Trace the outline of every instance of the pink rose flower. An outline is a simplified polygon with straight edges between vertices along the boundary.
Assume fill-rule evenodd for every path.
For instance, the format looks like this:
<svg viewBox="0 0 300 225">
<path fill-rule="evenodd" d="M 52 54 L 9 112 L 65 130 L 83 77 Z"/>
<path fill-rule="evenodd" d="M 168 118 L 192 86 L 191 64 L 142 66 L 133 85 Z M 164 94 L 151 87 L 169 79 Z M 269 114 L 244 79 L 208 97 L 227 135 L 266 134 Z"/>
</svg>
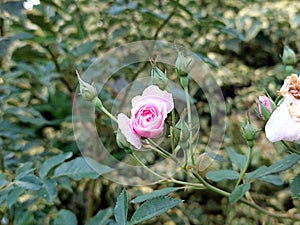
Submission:
<svg viewBox="0 0 300 225">
<path fill-rule="evenodd" d="M 142 137 L 147 138 L 156 138 L 160 136 L 163 132 L 164 128 L 164 122 L 166 118 L 168 113 L 174 108 L 174 104 L 173 99 L 171 94 L 165 91 L 160 90 L 157 86 L 151 85 L 144 90 L 142 96 L 137 96 L 132 99 L 131 119 L 129 119 L 125 114 L 121 113 L 117 116 L 119 128 L 126 138 L 128 142 L 138 149 L 140 149 L 142 145 L 141 140 Z"/>
<path fill-rule="evenodd" d="M 300 78 L 295 73 L 285 79 L 284 83 L 279 92 L 284 98 L 283 102 L 281 104 L 272 114 L 265 127 L 266 137 L 272 142 L 276 142 L 282 140 L 291 141 L 300 140 Z"/>
</svg>

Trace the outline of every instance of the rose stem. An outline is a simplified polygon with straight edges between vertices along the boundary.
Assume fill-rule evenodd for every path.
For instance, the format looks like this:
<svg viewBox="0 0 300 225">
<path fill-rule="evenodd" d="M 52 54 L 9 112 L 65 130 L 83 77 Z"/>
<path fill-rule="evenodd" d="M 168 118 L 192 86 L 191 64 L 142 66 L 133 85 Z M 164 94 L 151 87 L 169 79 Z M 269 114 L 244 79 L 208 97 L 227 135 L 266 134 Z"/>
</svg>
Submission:
<svg viewBox="0 0 300 225">
<path fill-rule="evenodd" d="M 240 173 L 240 175 L 238 180 L 236 184 L 236 186 L 238 186 L 245 174 L 250 164 L 252 154 L 253 148 L 251 147 L 249 147 L 247 156 L 247 160 L 245 165 L 243 169 Z"/>
<path fill-rule="evenodd" d="M 171 137 L 171 141 L 172 153 L 174 156 L 175 152 L 175 138 L 174 134 L 175 124 L 175 111 L 173 108 L 171 114 L 172 126 L 170 128 Z"/>
<path fill-rule="evenodd" d="M 131 152 L 132 157 L 145 169 L 152 174 L 162 179 L 162 180 L 166 180 L 167 178 L 164 177 L 152 170 L 148 167 L 138 158 L 134 152 Z"/>
<path fill-rule="evenodd" d="M 106 109 L 103 105 L 100 99 L 97 97 L 95 104 L 98 109 L 99 109 L 109 117 L 115 122 L 117 123 L 117 119 L 107 110 Z"/>
<path fill-rule="evenodd" d="M 192 164 L 195 165 L 194 154 L 193 156 L 192 147 L 193 138 L 192 127 L 191 110 L 190 102 L 190 98 L 189 93 L 188 84 L 183 86 L 185 93 L 187 107 L 188 115 L 188 119 L 189 135 L 189 150 L 192 161 Z M 186 79 L 188 79 L 187 77 Z"/>
<path fill-rule="evenodd" d="M 273 212 L 269 211 L 254 203 L 247 200 L 248 199 L 242 198 L 239 201 L 265 214 L 275 217 L 284 219 L 299 220 L 300 220 L 300 217 L 297 215 L 284 214 L 279 212 Z M 231 194 L 210 184 L 203 179 L 197 172 L 193 170 L 192 172 L 196 179 L 200 181 L 206 188 L 224 196 L 227 197 Z"/>
<path fill-rule="evenodd" d="M 281 142 L 289 151 L 294 153 L 300 155 L 300 152 L 288 145 L 285 141 L 281 141 Z"/>
</svg>

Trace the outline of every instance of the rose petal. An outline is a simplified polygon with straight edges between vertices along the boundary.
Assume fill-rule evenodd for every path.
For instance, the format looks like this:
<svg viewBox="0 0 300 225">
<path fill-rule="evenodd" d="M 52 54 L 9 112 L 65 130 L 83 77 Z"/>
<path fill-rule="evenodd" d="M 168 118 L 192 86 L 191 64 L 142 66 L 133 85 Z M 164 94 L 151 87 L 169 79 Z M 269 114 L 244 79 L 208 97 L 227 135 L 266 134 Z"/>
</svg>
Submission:
<svg viewBox="0 0 300 225">
<path fill-rule="evenodd" d="M 276 142 L 282 140 L 290 141 L 294 141 L 300 139 L 300 122 L 298 122 L 294 121 L 290 115 L 285 100 L 272 114 L 265 127 L 266 137 L 272 142 Z"/>
<path fill-rule="evenodd" d="M 140 149 L 142 145 L 141 140 L 141 138 L 132 131 L 130 127 L 130 121 L 128 117 L 125 114 L 121 113 L 117 115 L 118 125 L 119 128 L 126 138 L 128 142 L 138 149 Z"/>
<path fill-rule="evenodd" d="M 151 85 L 144 90 L 142 96 L 137 96 L 132 99 L 132 106 L 135 107 L 141 106 L 141 105 L 145 103 L 143 101 L 146 99 L 152 98 L 152 100 L 151 102 L 155 104 L 161 102 L 165 102 L 167 107 L 166 109 L 168 114 L 174 107 L 174 104 L 172 96 L 173 95 L 165 91 L 162 91 L 158 86 L 152 85 Z"/>
</svg>

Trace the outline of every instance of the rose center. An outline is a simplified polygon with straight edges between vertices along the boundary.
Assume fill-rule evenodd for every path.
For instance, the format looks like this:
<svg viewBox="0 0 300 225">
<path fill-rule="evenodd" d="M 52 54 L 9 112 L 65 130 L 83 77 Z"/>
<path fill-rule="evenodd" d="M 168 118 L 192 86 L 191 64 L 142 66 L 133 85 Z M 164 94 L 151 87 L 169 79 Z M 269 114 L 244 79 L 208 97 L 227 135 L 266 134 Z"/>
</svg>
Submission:
<svg viewBox="0 0 300 225">
<path fill-rule="evenodd" d="M 290 86 L 289 89 L 289 93 L 293 95 L 295 99 L 300 99 L 300 83 L 297 82 L 297 83 Z"/>
</svg>

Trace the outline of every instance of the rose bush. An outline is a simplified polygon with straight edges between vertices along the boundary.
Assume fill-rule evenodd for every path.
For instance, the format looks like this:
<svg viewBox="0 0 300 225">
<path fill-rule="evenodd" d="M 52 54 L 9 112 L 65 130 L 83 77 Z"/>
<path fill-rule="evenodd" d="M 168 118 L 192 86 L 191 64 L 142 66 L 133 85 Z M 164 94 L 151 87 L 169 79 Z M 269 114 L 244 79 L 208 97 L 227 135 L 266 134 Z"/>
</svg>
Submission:
<svg viewBox="0 0 300 225">
<path fill-rule="evenodd" d="M 266 137 L 272 142 L 276 142 L 282 140 L 290 141 L 294 141 L 300 139 L 300 78 L 297 74 L 293 74 L 285 79 L 284 83 L 279 92 L 279 94 L 283 96 L 283 101 L 279 107 L 273 112 L 265 127 Z"/>
<path fill-rule="evenodd" d="M 129 119 L 124 113 L 120 113 L 117 118 L 118 122 L 118 126 L 121 131 L 124 135 L 129 143 L 138 149 L 142 147 L 141 138 L 155 138 L 159 137 L 162 133 L 164 129 L 164 122 L 166 118 L 168 113 L 174 108 L 174 104 L 173 99 L 171 94 L 165 91 L 160 90 L 158 86 L 152 85 L 144 90 L 142 96 L 137 96 L 132 99 L 131 119 Z"/>
</svg>

